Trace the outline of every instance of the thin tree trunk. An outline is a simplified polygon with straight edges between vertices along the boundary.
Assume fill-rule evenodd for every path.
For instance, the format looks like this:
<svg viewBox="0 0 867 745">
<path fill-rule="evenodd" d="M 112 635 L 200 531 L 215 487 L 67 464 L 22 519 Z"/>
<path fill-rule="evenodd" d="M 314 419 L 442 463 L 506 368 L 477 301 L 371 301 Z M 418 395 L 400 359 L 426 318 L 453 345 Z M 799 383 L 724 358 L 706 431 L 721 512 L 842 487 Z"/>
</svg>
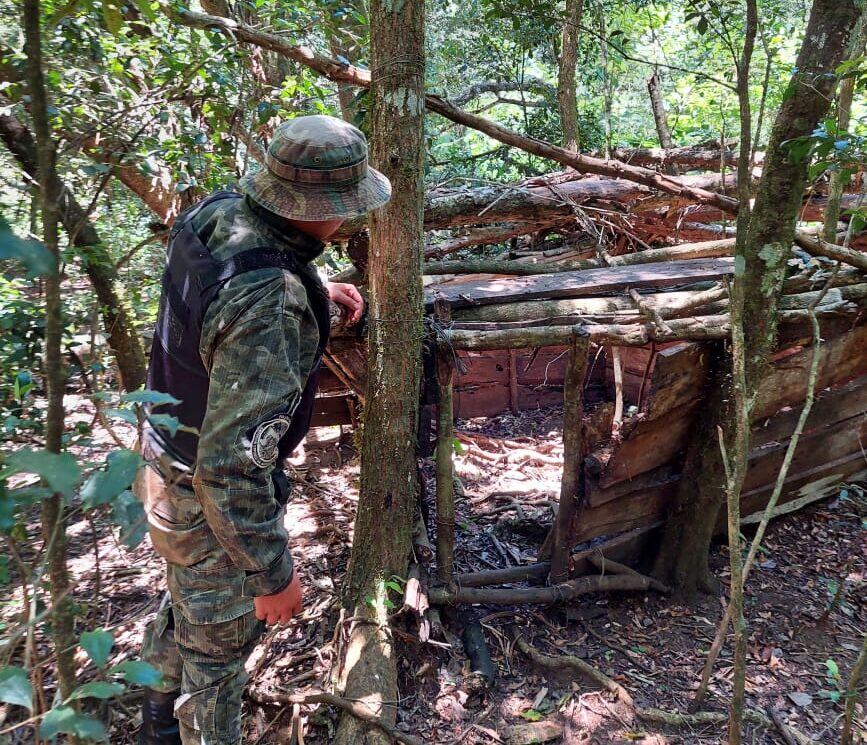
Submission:
<svg viewBox="0 0 867 745">
<path fill-rule="evenodd" d="M 603 4 L 599 3 L 596 8 L 600 35 L 599 45 L 602 64 L 603 100 L 603 126 L 605 141 L 605 157 L 610 159 L 613 148 L 612 112 L 613 106 L 613 95 L 609 65 L 609 55 L 607 33 L 606 12 Z"/>
<path fill-rule="evenodd" d="M 851 177 L 839 171 L 831 173 L 829 188 L 828 201 L 825 211 L 823 237 L 826 242 L 837 243 L 837 227 L 841 212 L 841 199 Z M 849 76 L 841 81 L 837 98 L 837 128 L 840 133 L 846 132 L 849 128 L 855 87 L 855 76 Z M 867 42 L 867 31 L 864 14 L 859 19 L 850 45 L 849 58 L 856 59 L 864 55 Z"/>
<path fill-rule="evenodd" d="M 734 642 L 732 697 L 729 708 L 729 745 L 741 745 L 744 711 L 747 634 L 744 613 L 742 561 L 740 530 L 740 499 L 743 482 L 747 471 L 750 446 L 750 403 L 746 377 L 746 343 L 743 311 L 746 283 L 751 280 L 744 275 L 740 260 L 745 256 L 751 220 L 750 208 L 751 190 L 750 160 L 752 151 L 752 113 L 749 87 L 751 66 L 758 26 L 757 0 L 746 0 L 746 23 L 743 49 L 737 68 L 737 87 L 740 121 L 740 143 L 738 173 L 738 196 L 739 204 L 735 250 L 736 262 L 731 301 L 732 344 L 733 416 L 726 424 L 728 431 L 719 430 L 719 440 L 726 473 L 727 516 L 731 581 L 731 601 Z"/>
<path fill-rule="evenodd" d="M 580 145 L 580 135 L 577 114 L 576 70 L 579 34 L 579 30 L 583 14 L 583 0 L 565 0 L 565 11 L 563 27 L 561 35 L 561 51 L 558 62 L 558 75 L 557 98 L 563 138 L 563 148 L 577 153 Z"/>
<path fill-rule="evenodd" d="M 46 451 L 61 453 L 64 422 L 64 407 L 63 400 L 66 377 L 61 349 L 64 320 L 60 292 L 60 259 L 58 239 L 58 194 L 56 189 L 55 152 L 47 111 L 48 107 L 43 71 L 39 0 L 23 0 L 23 25 L 27 83 L 36 138 L 42 219 L 42 241 L 54 257 L 54 271 L 45 278 L 46 323 L 45 328 L 45 371 L 47 395 L 45 434 Z M 57 658 L 57 676 L 60 695 L 65 700 L 76 687 L 74 620 L 73 604 L 68 596 L 69 586 L 66 552 L 67 545 L 63 499 L 58 492 L 42 501 L 42 529 L 47 555 L 48 572 L 53 609 L 51 632 Z"/>
<path fill-rule="evenodd" d="M 865 634 L 860 652 L 853 667 L 847 687 L 844 720 L 841 736 L 841 745 L 852 745 L 853 742 L 852 733 L 853 722 L 861 677 L 862 677 L 867 663 L 867 634 Z"/>
<path fill-rule="evenodd" d="M 68 187 L 54 174 L 53 192 L 58 198 L 59 218 L 74 244 L 80 251 L 83 267 L 89 278 L 100 305 L 107 341 L 117 364 L 122 387 L 129 391 L 136 390 L 146 382 L 146 357 L 135 326 L 132 311 L 124 297 L 123 289 L 114 266 L 96 230 Z M 22 122 L 12 115 L 0 114 L 0 137 L 27 173 L 37 181 L 37 149 L 31 134 Z"/>
<path fill-rule="evenodd" d="M 805 183 L 807 163 L 793 163 L 783 143 L 809 135 L 827 111 L 834 84 L 833 72 L 840 62 L 857 15 L 853 1 L 815 0 L 796 66 L 798 71 L 775 123 L 747 234 L 739 223 L 738 232 L 737 290 L 743 311 L 739 322 L 751 333 L 745 338 L 746 391 L 755 390 L 756 381 L 760 380 L 776 341 L 778 301 L 795 231 L 795 223 Z M 707 569 L 707 556 L 726 481 L 715 426 L 721 422 L 727 432 L 736 432 L 736 407 L 731 403 L 738 393 L 730 389 L 730 378 L 721 362 L 710 367 L 705 414 L 696 421 L 689 445 L 682 477 L 654 569 L 654 575 L 681 596 L 691 597 L 700 589 L 713 588 L 716 584 Z M 739 184 L 739 202 L 746 199 L 743 180 Z M 751 149 L 741 146 L 741 157 Z"/>
<path fill-rule="evenodd" d="M 653 72 L 647 80 L 647 87 L 650 98 L 652 111 L 660 146 L 666 150 L 674 149 L 674 144 L 669 126 L 662 93 L 662 84 L 658 69 L 654 68 Z M 671 175 L 677 175 L 678 171 L 676 165 L 670 164 L 665 167 L 665 172 Z"/>
<path fill-rule="evenodd" d="M 352 553 L 344 596 L 352 616 L 361 620 L 351 629 L 345 663 L 345 697 L 366 703 L 371 712 L 393 724 L 398 700 L 396 656 L 388 624 L 388 583 L 394 575 L 405 578 L 416 502 L 416 450 L 423 309 L 421 271 L 423 242 L 424 0 L 407 0 L 401 4 L 374 0 L 371 5 L 371 68 L 384 72 L 374 78 L 372 88 L 372 162 L 392 180 L 393 200 L 370 218 L 369 293 L 370 312 L 368 392 L 365 405 L 360 493 Z M 381 731 L 350 717 L 344 717 L 335 737 L 337 745 L 387 742 Z"/>
</svg>

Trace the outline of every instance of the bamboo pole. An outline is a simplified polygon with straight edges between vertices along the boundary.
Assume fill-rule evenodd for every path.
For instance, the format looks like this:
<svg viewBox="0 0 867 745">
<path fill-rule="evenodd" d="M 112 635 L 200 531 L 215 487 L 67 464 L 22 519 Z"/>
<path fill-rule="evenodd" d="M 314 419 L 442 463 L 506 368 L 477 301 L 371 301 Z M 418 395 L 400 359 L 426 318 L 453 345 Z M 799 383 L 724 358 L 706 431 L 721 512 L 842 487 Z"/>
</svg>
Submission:
<svg viewBox="0 0 867 745">
<path fill-rule="evenodd" d="M 436 458 L 436 483 L 437 529 L 436 549 L 437 557 L 437 575 L 440 582 L 449 583 L 453 578 L 454 566 L 455 519 L 453 445 L 454 438 L 453 389 L 454 366 L 451 349 L 440 347 L 437 353 L 436 375 L 439 393 Z M 448 302 L 438 298 L 435 304 L 435 318 L 446 329 L 450 322 L 450 310 Z"/>
<path fill-rule="evenodd" d="M 564 400 L 563 433 L 564 457 L 559 506 L 553 527 L 550 581 L 555 584 L 568 579 L 570 553 L 579 504 L 582 498 L 582 473 L 581 462 L 583 446 L 583 392 L 588 358 L 589 338 L 574 333 L 564 381 Z"/>
</svg>

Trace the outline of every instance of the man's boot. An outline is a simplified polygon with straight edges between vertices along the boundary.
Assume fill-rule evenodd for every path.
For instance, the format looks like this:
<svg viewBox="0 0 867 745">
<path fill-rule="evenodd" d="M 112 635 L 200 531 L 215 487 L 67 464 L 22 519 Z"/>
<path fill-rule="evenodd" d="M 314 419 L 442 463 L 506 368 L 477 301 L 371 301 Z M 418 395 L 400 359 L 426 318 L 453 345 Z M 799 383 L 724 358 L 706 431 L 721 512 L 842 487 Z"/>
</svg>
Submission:
<svg viewBox="0 0 867 745">
<path fill-rule="evenodd" d="M 144 688 L 144 697 L 142 707 L 142 725 L 139 736 L 139 745 L 181 745 L 181 740 L 179 732 L 179 724 L 174 714 L 174 705 L 178 692 L 162 693 L 149 688 Z"/>
</svg>

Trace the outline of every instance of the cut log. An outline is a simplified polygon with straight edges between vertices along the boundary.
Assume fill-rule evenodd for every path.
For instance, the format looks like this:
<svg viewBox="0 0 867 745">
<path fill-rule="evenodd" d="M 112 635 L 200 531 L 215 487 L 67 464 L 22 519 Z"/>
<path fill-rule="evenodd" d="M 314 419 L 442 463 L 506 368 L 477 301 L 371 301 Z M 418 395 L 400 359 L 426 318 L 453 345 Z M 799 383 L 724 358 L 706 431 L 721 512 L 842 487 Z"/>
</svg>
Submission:
<svg viewBox="0 0 867 745">
<path fill-rule="evenodd" d="M 442 297 L 450 302 L 453 308 L 488 304 L 525 301 L 546 298 L 550 299 L 593 296 L 624 290 L 628 287 L 641 288 L 659 288 L 719 279 L 733 272 L 733 258 L 725 258 L 687 260 L 647 265 L 610 267 L 567 272 L 551 275 L 502 279 L 488 279 L 452 285 L 440 285 L 425 292 L 426 304 L 432 307 L 435 297 Z"/>
</svg>

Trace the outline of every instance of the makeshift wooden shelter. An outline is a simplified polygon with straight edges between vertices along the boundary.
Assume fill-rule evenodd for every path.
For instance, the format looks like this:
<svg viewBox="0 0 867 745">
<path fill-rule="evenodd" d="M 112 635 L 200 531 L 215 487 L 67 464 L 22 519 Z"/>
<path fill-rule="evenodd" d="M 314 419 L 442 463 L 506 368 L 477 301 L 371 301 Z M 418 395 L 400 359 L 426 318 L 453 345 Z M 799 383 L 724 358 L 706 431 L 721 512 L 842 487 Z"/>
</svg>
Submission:
<svg viewBox="0 0 867 745">
<path fill-rule="evenodd" d="M 701 416 L 707 378 L 708 347 L 729 337 L 728 282 L 734 267 L 732 238 L 611 254 L 600 242 L 577 244 L 566 233 L 555 249 L 514 250 L 497 260 L 431 260 L 426 266 L 426 302 L 435 365 L 428 365 L 428 387 L 434 388 L 437 473 L 437 569 L 443 587 L 431 591 L 431 601 L 499 603 L 554 600 L 599 588 L 598 576 L 567 581 L 589 569 L 602 551 L 608 559 L 626 563 L 637 556 L 652 530 L 664 521 L 680 478 L 681 460 L 695 417 Z M 867 433 L 867 256 L 858 250 L 825 244 L 809 232 L 799 230 L 795 255 L 802 260 L 784 286 L 778 344 L 771 373 L 754 393 L 752 452 L 742 495 L 742 514 L 748 523 L 765 507 L 807 392 L 808 371 L 813 355 L 811 313 L 819 319 L 822 333 L 816 402 L 799 443 L 777 510 L 782 514 L 833 493 L 842 481 L 867 478 L 864 444 Z M 453 422 L 457 418 L 483 417 L 562 403 L 564 456 L 559 510 L 535 564 L 454 576 Z M 351 422 L 353 398 L 364 395 L 366 354 L 360 337 L 337 336 L 326 359 L 332 376 L 318 413 L 318 422 Z M 608 586 L 643 590 L 649 579 L 623 571 L 607 576 Z M 566 584 L 503 591 L 487 586 L 548 578 Z"/>
</svg>

